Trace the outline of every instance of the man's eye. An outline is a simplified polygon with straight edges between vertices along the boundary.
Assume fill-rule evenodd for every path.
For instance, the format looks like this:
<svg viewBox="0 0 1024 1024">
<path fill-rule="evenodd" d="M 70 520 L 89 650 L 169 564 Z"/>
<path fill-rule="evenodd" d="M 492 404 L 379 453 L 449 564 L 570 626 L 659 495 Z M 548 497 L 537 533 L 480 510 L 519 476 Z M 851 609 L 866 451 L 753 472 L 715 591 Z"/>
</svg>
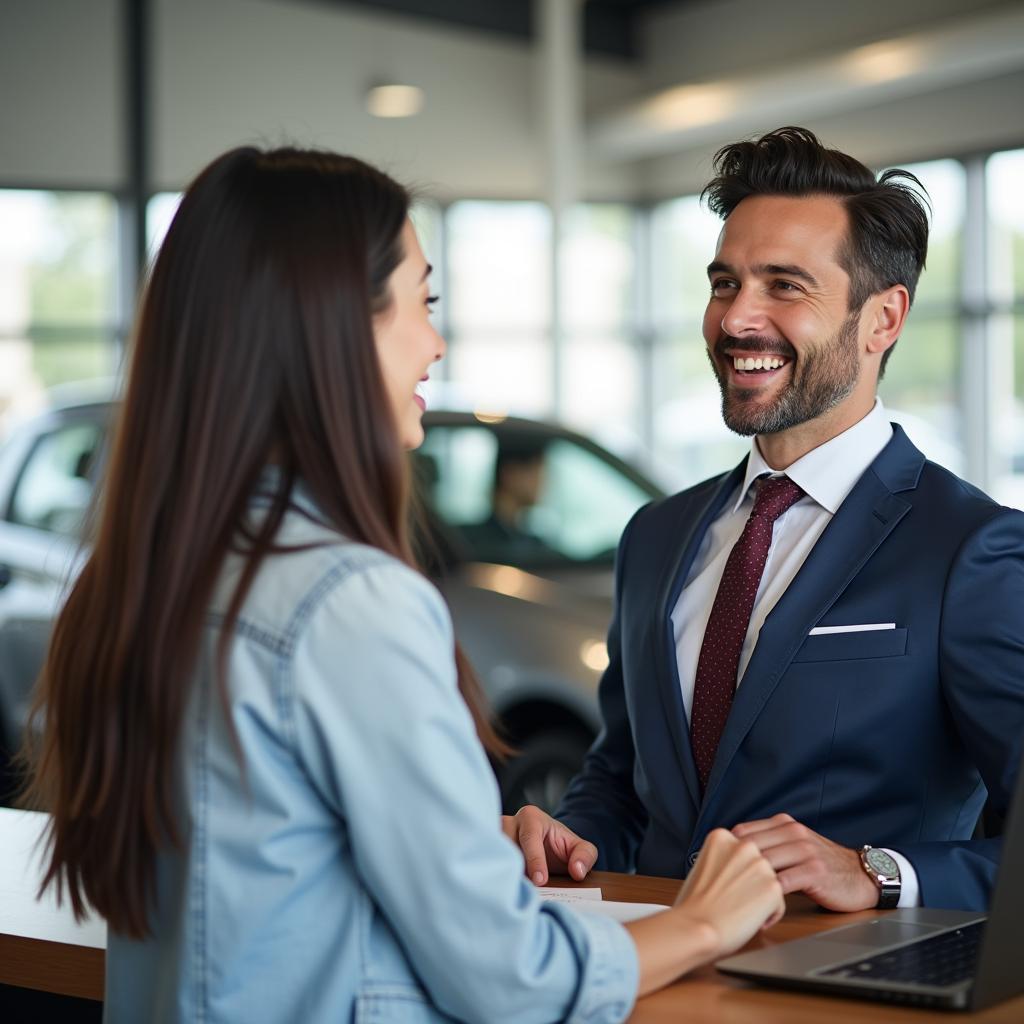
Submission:
<svg viewBox="0 0 1024 1024">
<path fill-rule="evenodd" d="M 786 292 L 796 292 L 800 290 L 798 286 L 788 281 L 781 280 L 774 282 L 775 289 Z"/>
<path fill-rule="evenodd" d="M 735 289 L 735 282 L 727 279 L 719 279 L 711 282 L 711 291 L 713 296 L 720 296 L 729 293 Z"/>
</svg>

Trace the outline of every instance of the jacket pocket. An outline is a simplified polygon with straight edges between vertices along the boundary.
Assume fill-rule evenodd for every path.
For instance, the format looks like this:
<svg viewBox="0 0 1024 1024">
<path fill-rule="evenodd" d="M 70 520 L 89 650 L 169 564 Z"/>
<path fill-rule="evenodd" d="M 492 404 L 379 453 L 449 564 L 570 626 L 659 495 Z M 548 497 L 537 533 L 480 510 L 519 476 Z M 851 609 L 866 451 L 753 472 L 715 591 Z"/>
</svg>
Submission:
<svg viewBox="0 0 1024 1024">
<path fill-rule="evenodd" d="M 356 999 L 354 1024 L 439 1024 L 450 1019 L 440 1013 L 429 1001 L 422 989 L 411 983 L 373 983 L 363 986 Z"/>
<path fill-rule="evenodd" d="M 808 635 L 794 657 L 793 662 L 812 662 L 885 658 L 906 655 L 908 632 L 906 628 L 893 629 L 856 632 Z"/>
</svg>

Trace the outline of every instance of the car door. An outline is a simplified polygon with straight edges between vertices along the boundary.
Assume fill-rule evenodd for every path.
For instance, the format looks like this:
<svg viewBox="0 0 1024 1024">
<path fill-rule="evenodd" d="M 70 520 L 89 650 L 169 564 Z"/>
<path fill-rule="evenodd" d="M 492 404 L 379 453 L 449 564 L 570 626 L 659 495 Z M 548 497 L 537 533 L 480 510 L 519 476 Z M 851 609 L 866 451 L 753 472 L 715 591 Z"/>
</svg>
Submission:
<svg viewBox="0 0 1024 1024">
<path fill-rule="evenodd" d="M 82 535 L 92 498 L 97 462 L 105 434 L 105 418 L 99 407 L 63 411 L 34 422 L 30 434 L 15 437 L 5 448 L 0 480 L 4 487 L 0 525 L 0 787 L 4 787 L 9 758 L 20 745 L 34 682 L 41 668 L 54 617 L 83 560 Z"/>
</svg>

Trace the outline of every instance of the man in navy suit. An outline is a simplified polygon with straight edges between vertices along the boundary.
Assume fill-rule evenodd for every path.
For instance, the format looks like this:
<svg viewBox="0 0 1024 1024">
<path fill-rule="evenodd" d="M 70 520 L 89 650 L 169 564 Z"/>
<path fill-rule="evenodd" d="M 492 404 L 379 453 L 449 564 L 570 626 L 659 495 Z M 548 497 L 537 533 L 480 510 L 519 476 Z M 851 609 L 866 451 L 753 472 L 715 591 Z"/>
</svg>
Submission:
<svg viewBox="0 0 1024 1024">
<path fill-rule="evenodd" d="M 749 457 L 732 471 L 641 509 L 626 529 L 618 553 L 615 608 L 599 695 L 604 727 L 553 819 L 531 807 L 502 822 L 524 851 L 528 874 L 540 883 L 555 869 L 581 877 L 592 867 L 670 876 L 685 876 L 710 829 L 723 825 L 765 852 L 786 892 L 803 891 L 826 908 L 851 911 L 876 906 L 985 907 L 1000 854 L 999 838 L 972 838 L 984 802 L 1003 816 L 1013 788 L 1024 732 L 1024 514 L 1001 506 L 922 455 L 884 412 L 875 389 L 906 319 L 927 250 L 927 216 L 913 176 L 895 170 L 876 176 L 848 155 L 826 149 L 805 129 L 786 128 L 721 150 L 704 197 L 725 222 L 709 274 L 710 297 L 702 328 L 730 429 L 753 438 Z"/>
</svg>

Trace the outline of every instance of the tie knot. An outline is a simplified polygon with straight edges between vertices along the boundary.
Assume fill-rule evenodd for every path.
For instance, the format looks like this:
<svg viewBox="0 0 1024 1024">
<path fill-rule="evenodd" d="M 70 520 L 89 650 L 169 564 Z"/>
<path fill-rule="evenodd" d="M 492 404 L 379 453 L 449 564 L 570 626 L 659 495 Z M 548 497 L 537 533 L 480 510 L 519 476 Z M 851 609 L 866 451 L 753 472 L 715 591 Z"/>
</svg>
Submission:
<svg viewBox="0 0 1024 1024">
<path fill-rule="evenodd" d="M 795 483 L 786 476 L 761 478 L 758 482 L 756 495 L 751 517 L 762 517 L 773 522 L 806 493 Z"/>
</svg>

